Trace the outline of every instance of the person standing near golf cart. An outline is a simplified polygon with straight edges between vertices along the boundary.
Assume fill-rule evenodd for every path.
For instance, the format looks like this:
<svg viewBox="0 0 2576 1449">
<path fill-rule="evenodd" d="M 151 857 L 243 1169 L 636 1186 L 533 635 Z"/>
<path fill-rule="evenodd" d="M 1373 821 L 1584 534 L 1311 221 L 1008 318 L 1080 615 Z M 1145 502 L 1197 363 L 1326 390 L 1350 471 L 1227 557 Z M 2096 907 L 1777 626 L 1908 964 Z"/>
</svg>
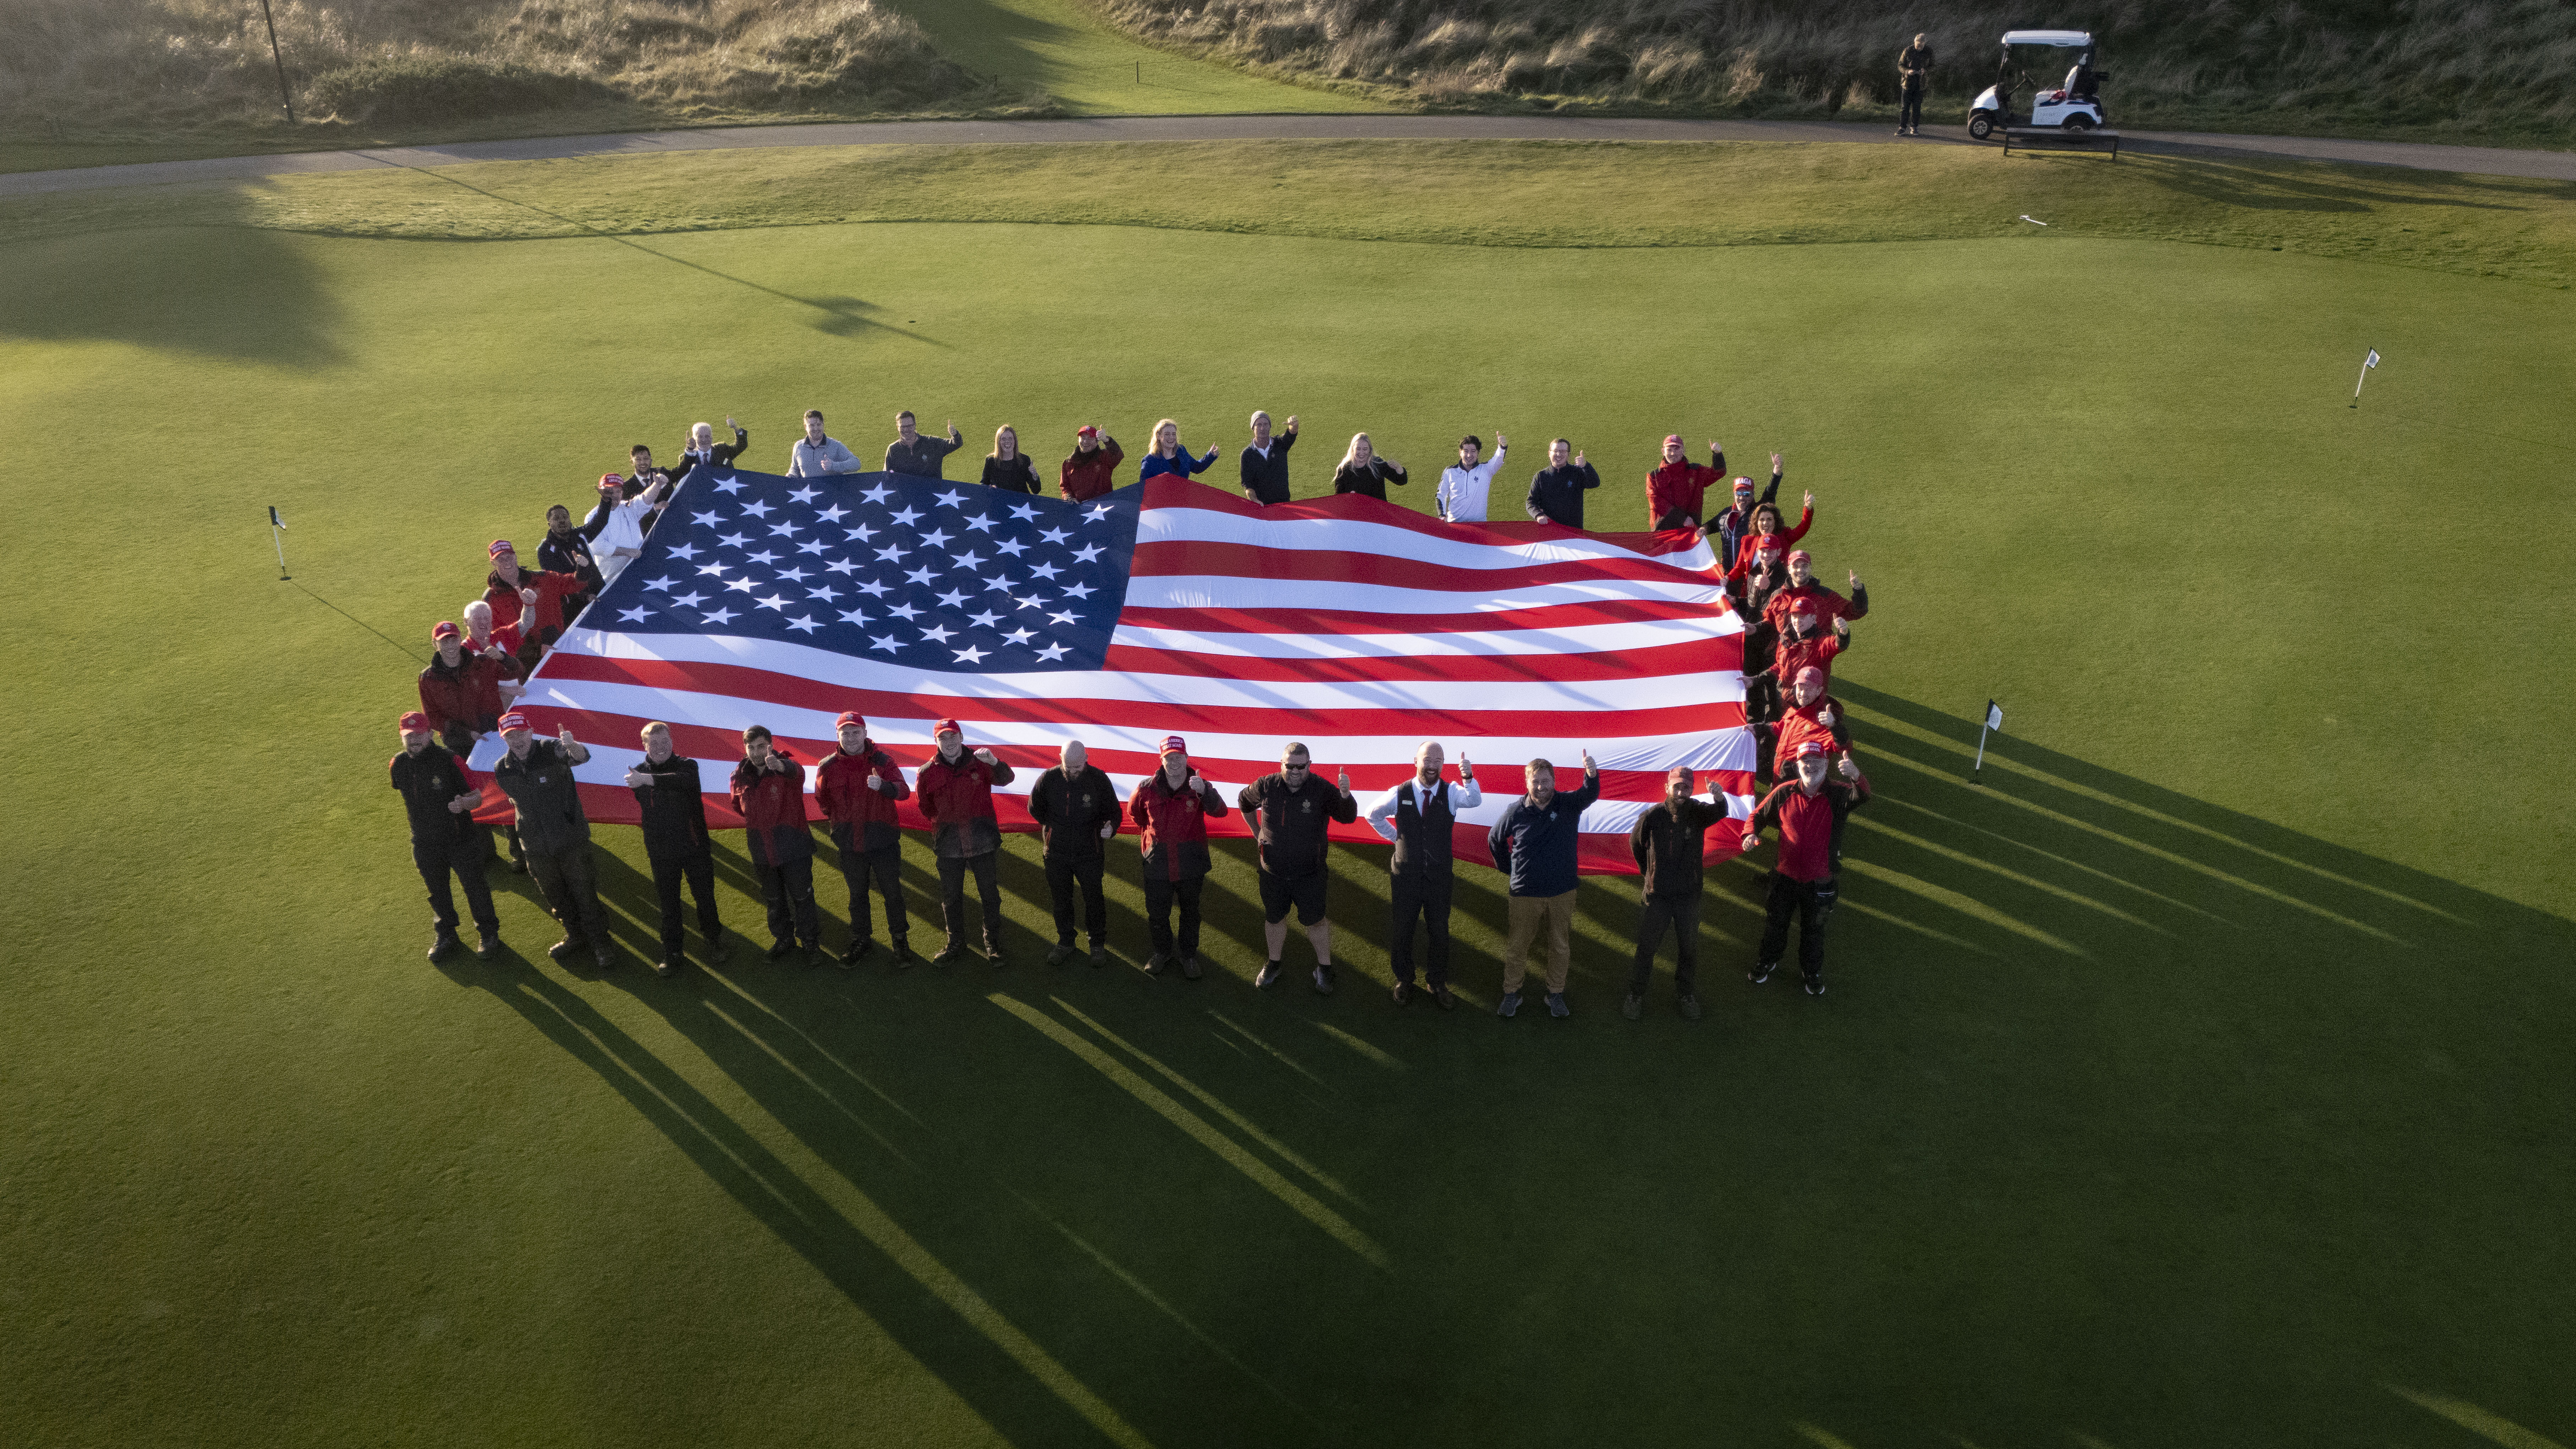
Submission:
<svg viewBox="0 0 2576 1449">
<path fill-rule="evenodd" d="M 1918 136 L 1921 110 L 1934 60 L 1927 33 L 1917 33 L 1910 45 L 1901 52 L 1898 61 L 1901 90 L 1899 123 L 1895 134 L 1902 136 Z"/>
</svg>

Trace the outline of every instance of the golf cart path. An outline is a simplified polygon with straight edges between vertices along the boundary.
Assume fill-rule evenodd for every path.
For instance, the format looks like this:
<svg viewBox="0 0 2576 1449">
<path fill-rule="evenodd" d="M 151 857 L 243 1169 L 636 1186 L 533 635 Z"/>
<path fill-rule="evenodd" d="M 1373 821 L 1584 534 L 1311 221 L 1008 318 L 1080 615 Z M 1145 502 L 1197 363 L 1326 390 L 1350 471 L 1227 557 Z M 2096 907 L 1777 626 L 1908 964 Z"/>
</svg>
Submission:
<svg viewBox="0 0 2576 1449">
<path fill-rule="evenodd" d="M 1380 115 L 1205 115 L 1013 121 L 917 121 L 737 127 L 468 142 L 440 145 L 168 161 L 0 175 L 0 197 L 130 186 L 232 181 L 279 175 L 708 150 L 866 145 L 1271 140 L 1821 141 L 1916 145 L 1978 145 L 1957 134 L 1898 139 L 1884 123 L 1606 118 Z M 2129 150 L 2178 154 L 2223 154 L 2393 166 L 2425 170 L 2576 182 L 2576 152 L 2316 138 L 2123 131 Z"/>
</svg>

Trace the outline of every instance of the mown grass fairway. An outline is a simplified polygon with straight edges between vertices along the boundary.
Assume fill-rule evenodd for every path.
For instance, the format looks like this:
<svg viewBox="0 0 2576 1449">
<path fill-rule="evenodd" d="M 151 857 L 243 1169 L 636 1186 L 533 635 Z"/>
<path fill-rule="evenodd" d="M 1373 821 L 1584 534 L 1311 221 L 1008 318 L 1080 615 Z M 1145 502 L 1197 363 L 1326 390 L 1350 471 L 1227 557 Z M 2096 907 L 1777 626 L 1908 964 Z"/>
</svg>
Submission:
<svg viewBox="0 0 2576 1449">
<path fill-rule="evenodd" d="M 2371 203 L 2372 171 L 2305 211 L 2213 168 L 2195 214 L 2242 244 L 2271 210 L 2327 255 L 2064 229 L 1828 245 L 1516 246 L 1006 221 L 804 225 L 623 238 L 403 240 L 274 229 L 461 189 L 332 193 L 340 178 L 170 198 L 169 226 L 79 198 L 0 210 L 0 403 L 21 434 L 2 579 L 17 697 L 0 722 L 20 824 L 5 843 L 0 1409 L 25 1443 L 1658 1444 L 2526 1444 L 2576 1441 L 2570 1376 L 2571 840 L 2568 377 L 2576 304 L 2562 288 L 2563 188 Z M 1875 598 L 1842 682 L 1880 798 L 1856 824 L 1826 999 L 1745 985 L 1756 871 L 1721 869 L 1701 953 L 1708 1021 L 1617 1017 L 1634 886 L 1586 886 L 1570 1023 L 1386 1003 L 1381 850 L 1342 852 L 1343 994 L 1248 988 L 1260 954 L 1249 862 L 1229 848 L 1210 892 L 1214 975 L 1199 984 L 1082 968 L 781 970 L 750 953 L 666 983 L 642 970 L 652 905 L 633 831 L 597 832 L 625 966 L 592 979 L 559 970 L 525 879 L 497 871 L 509 959 L 423 964 L 424 912 L 382 769 L 432 623 L 480 588 L 483 545 L 693 420 L 739 414 L 771 469 L 806 405 L 867 454 L 903 405 L 983 439 L 1008 420 L 1045 459 L 1087 418 L 1135 446 L 1156 416 L 1231 449 L 1252 406 L 1304 417 L 1303 493 L 1359 427 L 1429 481 L 1457 433 L 1510 434 L 1518 480 L 1562 431 L 1604 467 L 1595 524 L 1641 526 L 1636 479 L 1663 432 L 1789 455 L 1788 495 L 1815 490 L 1819 571 L 1860 570 Z M 1288 189 L 1317 217 L 1340 197 L 1395 236 L 1442 225 L 1446 164 L 1383 150 L 1352 161 L 1418 178 L 1374 193 L 1317 164 Z M 1567 217 L 1676 191 L 1715 148 L 1633 149 L 1601 161 Z M 1466 994 L 1491 1001 L 1502 911 L 1490 872 L 1460 882 Z M 2357 238 L 2439 225 L 2455 272 L 2361 260 Z M 1780 180 L 1702 201 L 1743 220 L 1845 206 Z M 1022 943 L 1043 942 L 1043 886 L 1025 841 L 1005 868 Z M 497 197 L 570 171 L 488 165 L 446 174 Z M 1142 944 L 1132 849 L 1110 888 L 1122 948 Z M 2007 704 L 1982 787 L 1965 783 L 1977 708 Z M 729 926 L 757 925 L 733 840 L 719 850 Z M 276 581 L 262 508 L 288 518 L 293 582 Z M 1124 151 L 1065 150 L 1012 165 L 1115 169 Z M 2358 411 L 2345 406 L 2365 346 L 2388 357 Z"/>
</svg>

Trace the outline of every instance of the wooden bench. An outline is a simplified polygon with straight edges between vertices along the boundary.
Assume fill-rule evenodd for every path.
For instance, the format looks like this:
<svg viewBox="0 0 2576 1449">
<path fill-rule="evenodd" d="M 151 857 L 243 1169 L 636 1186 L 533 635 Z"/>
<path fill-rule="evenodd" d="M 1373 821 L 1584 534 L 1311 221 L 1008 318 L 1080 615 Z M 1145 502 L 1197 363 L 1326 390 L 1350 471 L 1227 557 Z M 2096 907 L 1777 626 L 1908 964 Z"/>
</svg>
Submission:
<svg viewBox="0 0 2576 1449">
<path fill-rule="evenodd" d="M 2117 131 L 2108 129 L 2084 129 L 2070 130 L 2060 127 L 2007 126 L 2003 128 L 2005 154 L 2009 154 L 2017 142 L 2026 150 L 2053 147 L 2100 151 L 2106 141 L 2112 158 L 2117 160 L 2121 138 Z"/>
</svg>

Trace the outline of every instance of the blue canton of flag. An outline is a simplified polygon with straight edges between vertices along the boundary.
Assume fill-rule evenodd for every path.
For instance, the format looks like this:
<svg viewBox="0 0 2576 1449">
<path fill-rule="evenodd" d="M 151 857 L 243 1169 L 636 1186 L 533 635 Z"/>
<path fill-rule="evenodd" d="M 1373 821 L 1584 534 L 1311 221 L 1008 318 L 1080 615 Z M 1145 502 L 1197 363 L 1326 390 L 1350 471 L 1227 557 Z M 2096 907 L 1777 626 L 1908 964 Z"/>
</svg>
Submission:
<svg viewBox="0 0 2576 1449">
<path fill-rule="evenodd" d="M 586 627 L 627 634 L 716 634 L 810 646 L 944 673 L 1101 669 L 1125 597 L 1142 493 L 1134 488 L 1082 503 L 883 472 L 794 479 L 739 470 L 716 476 L 703 467 L 689 477 L 648 538 L 645 549 L 579 621 Z"/>
</svg>

